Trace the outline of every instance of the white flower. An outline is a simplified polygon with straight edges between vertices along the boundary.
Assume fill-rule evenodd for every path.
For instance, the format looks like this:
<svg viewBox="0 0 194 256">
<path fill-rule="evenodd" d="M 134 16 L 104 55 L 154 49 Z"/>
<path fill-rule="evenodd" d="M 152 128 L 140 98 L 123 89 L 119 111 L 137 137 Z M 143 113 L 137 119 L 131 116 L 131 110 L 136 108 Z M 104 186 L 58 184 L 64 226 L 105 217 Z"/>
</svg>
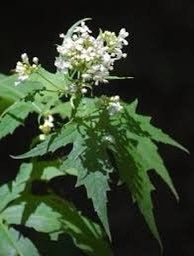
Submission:
<svg viewBox="0 0 194 256">
<path fill-rule="evenodd" d="M 44 134 L 40 134 L 39 136 L 39 140 L 42 141 L 44 141 L 46 139 L 46 135 Z"/>
<path fill-rule="evenodd" d="M 59 35 L 60 38 L 64 38 L 66 36 L 62 33 L 60 34 Z"/>
<path fill-rule="evenodd" d="M 32 60 L 35 65 L 38 65 L 39 59 L 37 57 L 33 57 L 33 59 Z"/>
<path fill-rule="evenodd" d="M 74 33 L 76 33 L 87 34 L 92 32 L 85 24 L 85 22 L 81 22 L 81 25 L 76 27 L 74 31 Z"/>
<path fill-rule="evenodd" d="M 121 111 L 122 111 L 123 107 L 120 103 L 120 97 L 118 96 L 114 96 L 110 98 L 110 101 L 108 105 L 108 111 L 110 116 L 112 116 L 116 114 Z"/>
<path fill-rule="evenodd" d="M 125 38 L 129 36 L 129 34 L 126 30 L 125 28 L 122 28 L 119 33 L 119 36 L 118 37 L 121 42 L 125 45 L 128 45 L 128 43 L 126 39 Z"/>
<path fill-rule="evenodd" d="M 83 94 L 87 93 L 87 89 L 86 88 L 82 88 L 81 91 Z"/>
<path fill-rule="evenodd" d="M 32 73 L 37 70 L 38 65 L 38 61 L 39 61 L 37 57 L 34 57 L 32 60 L 33 64 L 31 65 L 29 61 L 28 55 L 25 53 L 24 52 L 21 56 L 21 60 L 23 61 L 18 61 L 16 64 L 15 72 L 18 74 L 18 78 L 16 82 L 15 81 L 15 86 L 19 85 L 22 82 L 28 79 L 31 73 Z"/>
<path fill-rule="evenodd" d="M 128 44 L 125 38 L 129 35 L 128 34 L 125 29 L 121 29 L 118 36 L 113 32 L 108 31 L 102 32 L 95 38 L 90 35 L 92 31 L 85 25 L 85 22 L 83 22 L 75 28 L 71 36 L 60 35 L 63 40 L 61 45 L 57 46 L 57 50 L 60 56 L 56 58 L 55 65 L 58 71 L 64 74 L 70 73 L 79 74 L 83 81 L 83 83 L 94 83 L 96 86 L 100 83 L 106 83 L 108 82 L 107 78 L 114 67 L 114 62 L 118 60 L 127 56 L 122 50 L 123 46 Z"/>
<path fill-rule="evenodd" d="M 57 59 L 56 57 L 55 64 L 56 68 L 57 66 L 58 71 L 65 74 L 68 73 L 68 69 L 71 68 L 71 64 L 67 62 L 60 57 L 58 57 Z"/>
<path fill-rule="evenodd" d="M 24 54 L 21 54 L 21 58 L 23 63 L 28 64 L 29 64 L 29 59 L 27 54 L 26 53 L 22 53 Z"/>
</svg>

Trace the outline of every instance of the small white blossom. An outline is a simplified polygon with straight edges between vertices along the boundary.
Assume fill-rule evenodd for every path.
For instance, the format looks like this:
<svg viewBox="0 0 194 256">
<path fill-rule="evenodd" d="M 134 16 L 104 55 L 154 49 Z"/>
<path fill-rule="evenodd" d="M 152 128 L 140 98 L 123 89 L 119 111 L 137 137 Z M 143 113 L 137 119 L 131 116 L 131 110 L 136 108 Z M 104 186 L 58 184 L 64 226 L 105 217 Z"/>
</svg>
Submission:
<svg viewBox="0 0 194 256">
<path fill-rule="evenodd" d="M 46 135 L 44 134 L 40 134 L 39 136 L 39 140 L 42 141 L 44 141 L 46 139 Z"/>
<path fill-rule="evenodd" d="M 59 35 L 60 38 L 64 38 L 66 36 L 62 33 L 60 34 Z"/>
<path fill-rule="evenodd" d="M 29 64 L 29 59 L 27 54 L 26 53 L 22 53 L 24 54 L 21 54 L 21 58 L 23 63 L 28 64 Z"/>
<path fill-rule="evenodd" d="M 79 33 L 84 34 L 88 35 L 87 34 L 92 32 L 85 24 L 85 22 L 81 22 L 81 25 L 76 27 L 74 31 L 74 33 Z"/>
<path fill-rule="evenodd" d="M 18 78 L 16 82 L 15 81 L 15 86 L 19 85 L 22 82 L 28 79 L 30 75 L 31 74 L 35 71 L 37 70 L 38 65 L 38 61 L 39 61 L 37 57 L 34 57 L 32 60 L 33 64 L 31 65 L 29 61 L 28 55 L 25 53 L 24 52 L 21 56 L 21 61 L 18 61 L 16 64 L 15 72 L 18 74 Z"/>
<path fill-rule="evenodd" d="M 83 94 L 87 93 L 87 89 L 86 88 L 82 88 L 81 91 Z"/>
<path fill-rule="evenodd" d="M 120 97 L 118 96 L 114 96 L 110 98 L 110 101 L 108 105 L 108 111 L 110 116 L 112 116 L 116 114 L 121 111 L 122 111 L 123 107 L 120 103 Z"/>
<path fill-rule="evenodd" d="M 33 57 L 33 59 L 32 60 L 35 65 L 38 65 L 39 59 L 37 57 Z"/>
<path fill-rule="evenodd" d="M 44 120 L 44 123 L 43 124 L 39 126 L 39 128 L 43 133 L 44 134 L 49 134 L 54 126 L 54 119 L 52 115 L 48 115 Z"/>
<path fill-rule="evenodd" d="M 103 138 L 103 140 L 110 143 L 114 143 L 115 141 L 115 140 L 112 135 L 105 135 Z"/>
</svg>

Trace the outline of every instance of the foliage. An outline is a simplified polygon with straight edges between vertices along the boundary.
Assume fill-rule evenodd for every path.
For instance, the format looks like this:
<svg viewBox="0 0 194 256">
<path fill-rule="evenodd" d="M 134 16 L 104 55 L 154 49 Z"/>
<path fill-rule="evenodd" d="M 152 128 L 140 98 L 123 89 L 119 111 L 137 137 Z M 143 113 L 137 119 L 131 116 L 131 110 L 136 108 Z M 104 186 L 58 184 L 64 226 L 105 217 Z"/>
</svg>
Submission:
<svg viewBox="0 0 194 256">
<path fill-rule="evenodd" d="M 19 226 L 24 225 L 39 232 L 47 233 L 51 239 L 57 240 L 60 235 L 65 233 L 71 236 L 76 246 L 82 250 L 86 255 L 112 255 L 110 244 L 111 234 L 107 215 L 107 194 L 110 190 L 111 174 L 116 172 L 121 182 L 128 187 L 133 199 L 137 204 L 151 231 L 162 247 L 161 241 L 154 217 L 152 198 L 152 192 L 155 188 L 149 177 L 149 171 L 154 170 L 168 186 L 178 200 L 178 196 L 164 163 L 158 151 L 158 142 L 174 146 L 188 152 L 185 148 L 159 129 L 153 126 L 150 117 L 137 114 L 137 100 L 129 103 L 121 101 L 118 96 L 110 97 L 105 96 L 97 97 L 92 96 L 92 87 L 101 82 L 106 82 L 113 79 L 124 79 L 121 77 L 109 75 L 109 68 L 99 78 L 94 71 L 94 63 L 87 66 L 82 62 L 82 66 L 76 66 L 72 73 L 72 66 L 68 71 L 59 69 L 59 61 L 67 62 L 67 55 L 59 55 L 57 65 L 58 69 L 56 73 L 51 73 L 45 70 L 37 63 L 37 59 L 33 59 L 33 66 L 26 55 L 22 55 L 22 62 L 17 63 L 16 72 L 20 74 L 8 76 L 0 75 L 1 114 L 0 121 L 0 139 L 13 133 L 17 127 L 24 124 L 30 112 L 37 116 L 37 125 L 40 131 L 36 138 L 33 138 L 29 151 L 12 157 L 16 159 L 28 159 L 28 163 L 22 163 L 15 181 L 0 186 L 0 250 L 2 256 L 11 255 L 41 255 L 34 243 L 20 233 Z M 42 195 L 35 195 L 32 189 L 34 182 L 38 180 L 48 182 L 57 177 L 69 176 L 77 177 L 77 182 L 74 189 L 77 190 L 79 186 L 84 186 L 88 197 L 91 201 L 102 226 L 87 218 L 69 201 L 56 195 L 51 191 Z M 62 36 L 66 43 L 76 34 L 84 40 L 89 40 L 84 33 L 89 33 L 83 21 L 79 21 L 68 32 L 66 36 Z M 98 36 L 104 41 L 110 35 L 118 50 L 122 48 L 122 44 L 126 44 L 126 32 L 122 30 L 118 41 L 115 34 L 110 34 L 106 31 Z M 41 159 L 53 155 L 54 160 L 45 162 Z M 112 48 L 109 52 L 106 47 L 106 55 L 115 56 Z M 82 74 L 91 74 L 88 82 Z M 56 154 L 60 148 L 63 154 Z M 67 147 L 73 147 L 68 153 Z M 72 63 L 72 59 L 68 59 L 68 63 Z M 107 46 L 110 41 L 106 41 Z M 62 54 L 60 49 L 58 54 Z"/>
</svg>

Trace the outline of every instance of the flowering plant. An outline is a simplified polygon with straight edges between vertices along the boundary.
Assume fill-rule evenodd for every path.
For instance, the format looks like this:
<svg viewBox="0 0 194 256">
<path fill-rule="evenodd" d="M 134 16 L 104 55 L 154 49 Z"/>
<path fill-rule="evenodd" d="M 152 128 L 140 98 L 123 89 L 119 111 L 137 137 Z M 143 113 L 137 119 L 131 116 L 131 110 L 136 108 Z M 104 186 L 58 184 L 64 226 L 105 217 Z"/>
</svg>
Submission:
<svg viewBox="0 0 194 256">
<path fill-rule="evenodd" d="M 149 170 L 154 169 L 157 173 L 170 188 L 177 199 L 179 198 L 159 152 L 156 143 L 160 142 L 172 145 L 186 151 L 186 149 L 170 137 L 151 124 L 151 118 L 137 114 L 137 100 L 129 103 L 121 101 L 118 95 L 110 97 L 103 95 L 95 98 L 93 88 L 103 83 L 108 84 L 111 79 L 128 79 L 132 77 L 120 77 L 112 75 L 115 62 L 127 56 L 123 51 L 127 43 L 128 33 L 123 27 L 118 34 L 108 31 L 100 31 L 97 37 L 92 36 L 92 32 L 84 22 L 90 19 L 85 19 L 78 22 L 70 28 L 66 34 L 61 34 L 62 43 L 57 46 L 58 56 L 55 61 L 56 73 L 50 73 L 43 68 L 35 56 L 30 63 L 27 53 L 21 54 L 21 60 L 16 63 L 15 74 L 10 76 L 0 75 L 1 114 L 0 121 L 0 139 L 14 132 L 16 128 L 22 124 L 31 112 L 36 114 L 37 136 L 33 138 L 28 152 L 12 157 L 16 159 L 27 159 L 22 163 L 15 181 L 0 186 L 0 251 L 2 256 L 13 255 L 40 255 L 37 246 L 27 238 L 23 237 L 16 227 L 22 224 L 37 231 L 49 234 L 51 239 L 57 240 L 60 234 L 65 233 L 72 237 L 75 244 L 87 255 L 112 255 L 110 243 L 111 235 L 107 214 L 107 192 L 110 191 L 111 177 L 112 173 L 117 173 L 119 183 L 128 187 L 133 199 L 137 204 L 151 231 L 162 247 L 161 242 L 154 218 L 151 194 L 154 188 L 149 176 Z M 51 192 L 38 195 L 34 193 L 33 184 L 37 181 L 49 181 L 56 177 L 68 176 L 69 175 L 76 177 L 77 181 L 75 189 L 80 186 L 85 186 L 88 198 L 92 201 L 94 209 L 102 225 L 98 224 L 86 217 L 69 201 Z M 61 153 L 57 154 L 57 149 L 61 149 Z M 67 150 L 68 145 L 72 150 Z"/>
</svg>

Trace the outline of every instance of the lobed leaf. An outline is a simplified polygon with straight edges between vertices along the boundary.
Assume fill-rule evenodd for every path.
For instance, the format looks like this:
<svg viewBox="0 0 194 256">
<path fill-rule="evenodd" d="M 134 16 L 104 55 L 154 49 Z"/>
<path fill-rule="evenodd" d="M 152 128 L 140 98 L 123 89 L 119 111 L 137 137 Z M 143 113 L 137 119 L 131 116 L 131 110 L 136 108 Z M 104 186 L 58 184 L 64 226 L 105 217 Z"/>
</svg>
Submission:
<svg viewBox="0 0 194 256">
<path fill-rule="evenodd" d="M 32 172 L 36 170 L 37 164 L 34 170 L 32 170 L 32 164 L 23 164 L 19 173 L 16 179 L 12 184 L 10 190 L 7 185 L 0 187 L 0 218 L 3 222 L 0 222 L 0 238 L 2 236 L 0 246 L 7 245 L 7 250 L 5 255 L 13 255 L 6 253 L 12 251 L 12 249 L 9 245 L 9 241 L 6 240 L 6 236 L 3 233 L 5 229 L 10 234 L 4 223 L 11 225 L 13 224 L 17 225 L 24 224 L 28 227 L 32 228 L 39 232 L 48 233 L 52 238 L 55 233 L 55 239 L 57 239 L 57 233 L 60 234 L 65 233 L 69 235 L 73 238 L 75 244 L 87 254 L 92 256 L 103 255 L 112 255 L 111 250 L 107 242 L 103 240 L 104 234 L 101 228 L 95 223 L 81 215 L 71 203 L 62 200 L 57 197 L 48 195 L 49 196 L 34 196 L 27 192 L 26 189 L 27 182 L 31 182 L 35 177 Z M 11 238 L 11 242 L 17 249 L 18 255 L 26 256 L 26 254 L 20 253 L 26 250 L 28 244 L 28 248 L 32 248 L 30 252 L 34 253 L 32 245 L 28 239 L 25 243 L 21 240 L 21 242 Z M 40 179 L 45 179 L 50 178 L 50 175 L 45 177 L 45 173 L 48 173 L 48 169 L 53 167 L 44 167 Z M 31 254 L 35 256 L 39 254 Z M 25 217 L 25 223 L 24 220 L 24 215 Z"/>
<path fill-rule="evenodd" d="M 73 149 L 68 156 L 61 166 L 61 170 L 68 173 L 68 170 L 73 170 L 73 175 L 77 174 L 78 178 L 77 182 L 77 186 L 85 186 L 87 193 L 88 197 L 92 200 L 94 208 L 105 229 L 108 236 L 111 240 L 111 236 L 108 222 L 107 211 L 107 191 L 110 190 L 108 185 L 109 173 L 112 169 L 108 160 L 106 149 L 101 145 L 102 139 L 97 130 L 93 127 L 83 127 L 79 127 L 79 132 L 76 138 Z"/>
<path fill-rule="evenodd" d="M 157 141 L 155 142 L 160 142 L 162 143 L 171 145 L 177 147 L 182 150 L 188 153 L 188 150 L 173 139 L 167 134 L 166 134 L 160 129 L 156 127 L 155 127 L 150 123 L 151 119 L 150 117 L 140 115 L 136 113 L 136 112 L 138 101 L 136 100 L 130 104 L 125 104 L 126 113 L 127 113 L 126 117 L 125 118 L 133 120 L 134 124 L 139 128 L 139 132 L 141 130 L 142 133 L 144 133 L 144 136 L 149 136 L 151 139 Z"/>
<path fill-rule="evenodd" d="M 17 127 L 21 125 L 23 125 L 25 118 L 32 112 L 36 111 L 36 110 L 32 102 L 27 102 L 19 101 L 7 108 L 6 110 L 0 118 L 0 139 L 1 139 L 9 134 L 12 134 Z"/>
<path fill-rule="evenodd" d="M 28 238 L 24 238 L 20 233 L 12 228 L 8 228 L 0 219 L 0 250 L 1 256 L 16 256 L 14 255 L 21 256 L 27 256 L 25 255 L 34 256 L 39 256 L 40 254 L 38 252 L 37 248 L 33 244 Z"/>
<path fill-rule="evenodd" d="M 73 123 L 68 123 L 57 133 L 52 134 L 47 136 L 46 140 L 43 142 L 39 144 L 34 148 L 33 147 L 30 151 L 18 156 L 13 156 L 13 158 L 18 159 L 31 158 L 29 157 L 41 156 L 48 153 L 49 152 L 53 152 L 59 148 L 65 146 L 70 143 L 71 143 L 75 140 L 76 136 L 76 125 Z"/>
</svg>

